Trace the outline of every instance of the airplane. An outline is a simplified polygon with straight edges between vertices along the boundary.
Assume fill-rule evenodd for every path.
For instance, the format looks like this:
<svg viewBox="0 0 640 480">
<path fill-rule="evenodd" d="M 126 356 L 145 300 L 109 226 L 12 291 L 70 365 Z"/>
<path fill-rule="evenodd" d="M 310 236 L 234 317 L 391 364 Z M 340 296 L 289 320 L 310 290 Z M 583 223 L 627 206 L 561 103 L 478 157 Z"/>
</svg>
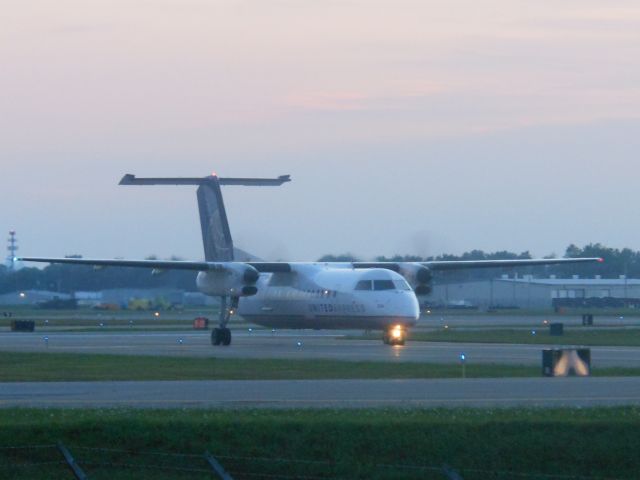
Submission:
<svg viewBox="0 0 640 480">
<path fill-rule="evenodd" d="M 227 325 L 233 315 L 238 314 L 247 321 L 270 328 L 311 329 L 348 329 L 383 330 L 383 343 L 390 345 L 404 345 L 408 328 L 416 325 L 420 316 L 420 310 L 417 295 L 428 295 L 432 289 L 432 272 L 473 268 L 514 267 L 573 263 L 602 262 L 601 258 L 527 259 L 509 260 L 394 262 L 284 262 L 238 261 L 234 258 L 234 248 L 220 186 L 280 186 L 292 180 L 288 174 L 274 178 L 220 178 L 214 173 L 206 177 L 188 178 L 139 178 L 131 174 L 125 174 L 119 185 L 182 185 L 197 186 L 197 197 L 205 257 L 205 261 L 180 261 L 21 257 L 16 261 L 87 265 L 98 267 L 132 267 L 149 268 L 154 273 L 172 269 L 197 271 L 196 286 L 201 293 L 220 298 L 219 326 L 212 330 L 210 342 L 214 345 L 231 345 L 231 332 Z"/>
</svg>

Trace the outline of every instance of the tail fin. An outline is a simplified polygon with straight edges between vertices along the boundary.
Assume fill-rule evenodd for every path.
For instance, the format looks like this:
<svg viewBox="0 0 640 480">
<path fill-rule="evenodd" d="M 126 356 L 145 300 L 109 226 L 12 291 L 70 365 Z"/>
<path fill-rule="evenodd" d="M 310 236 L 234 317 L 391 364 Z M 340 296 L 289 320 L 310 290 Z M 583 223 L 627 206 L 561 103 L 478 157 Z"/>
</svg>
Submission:
<svg viewBox="0 0 640 480">
<path fill-rule="evenodd" d="M 260 186 L 278 186 L 290 181 L 290 176 L 286 175 L 273 179 L 241 178 L 218 178 L 215 174 L 207 177 L 199 178 L 137 178 L 133 175 L 127 174 L 120 180 L 120 185 L 198 185 L 197 196 L 205 256 L 205 261 L 234 261 L 234 248 L 220 186 L 225 185 Z"/>
<path fill-rule="evenodd" d="M 206 261 L 234 261 L 233 243 L 227 218 L 219 181 L 216 177 L 212 178 L 198 187 L 197 194 L 202 234 Z"/>
</svg>

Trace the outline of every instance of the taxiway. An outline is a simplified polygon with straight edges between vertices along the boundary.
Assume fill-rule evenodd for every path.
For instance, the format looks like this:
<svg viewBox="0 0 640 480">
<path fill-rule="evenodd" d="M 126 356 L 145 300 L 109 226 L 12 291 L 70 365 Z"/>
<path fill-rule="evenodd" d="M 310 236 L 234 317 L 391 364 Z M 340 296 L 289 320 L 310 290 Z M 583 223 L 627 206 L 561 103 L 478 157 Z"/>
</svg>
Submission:
<svg viewBox="0 0 640 480">
<path fill-rule="evenodd" d="M 640 405 L 640 377 L 603 378 L 569 378 L 443 379 L 419 380 L 345 380 L 249 381 L 156 381 L 134 382 L 50 382 L 6 383 L 0 384 L 0 407 L 37 407 L 92 408 L 113 407 L 144 408 L 290 408 L 437 407 L 579 407 L 629 405 Z"/>
<path fill-rule="evenodd" d="M 309 331 L 280 331 L 273 333 L 264 330 L 250 333 L 246 330 L 234 330 L 233 343 L 230 347 L 213 347 L 210 342 L 209 332 L 188 330 L 171 332 L 112 332 L 104 331 L 96 332 L 0 333 L 0 351 L 102 353 L 137 355 L 267 359 L 272 358 L 295 359 L 326 359 L 346 361 L 421 362 L 430 363 L 453 363 L 458 361 L 460 353 L 464 352 L 468 362 L 531 365 L 540 365 L 542 345 L 417 342 L 408 342 L 404 347 L 383 345 L 379 340 L 354 340 L 343 337 L 353 334 L 360 335 L 361 331 L 353 332 L 330 333 Z M 640 347 L 603 347 L 591 347 L 593 367 L 640 367 Z"/>
</svg>

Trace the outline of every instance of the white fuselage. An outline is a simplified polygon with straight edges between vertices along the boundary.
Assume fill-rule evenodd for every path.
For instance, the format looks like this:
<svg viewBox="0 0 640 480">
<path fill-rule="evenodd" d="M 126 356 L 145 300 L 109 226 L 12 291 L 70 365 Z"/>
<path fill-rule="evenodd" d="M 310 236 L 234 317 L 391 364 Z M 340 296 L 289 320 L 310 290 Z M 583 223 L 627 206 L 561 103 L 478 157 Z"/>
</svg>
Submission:
<svg viewBox="0 0 640 480">
<path fill-rule="evenodd" d="M 292 271 L 284 273 L 263 273 L 257 281 L 257 295 L 240 298 L 238 313 L 249 322 L 274 328 L 340 329 L 345 328 L 370 329 L 386 329 L 398 325 L 406 327 L 415 325 L 419 317 L 419 306 L 415 294 L 401 275 L 386 269 L 354 269 L 348 264 L 327 266 L 323 264 L 298 263 L 292 264 Z M 207 294 L 205 279 L 199 279 L 199 289 Z"/>
</svg>

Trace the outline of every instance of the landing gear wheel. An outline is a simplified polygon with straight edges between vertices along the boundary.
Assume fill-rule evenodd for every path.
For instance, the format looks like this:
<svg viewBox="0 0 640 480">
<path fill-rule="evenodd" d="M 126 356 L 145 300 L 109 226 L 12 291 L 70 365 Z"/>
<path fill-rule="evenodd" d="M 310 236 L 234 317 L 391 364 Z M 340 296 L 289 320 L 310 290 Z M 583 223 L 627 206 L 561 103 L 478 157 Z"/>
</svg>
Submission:
<svg viewBox="0 0 640 480">
<path fill-rule="evenodd" d="M 211 344 L 217 346 L 221 344 L 222 342 L 221 328 L 214 328 L 211 333 Z"/>
<path fill-rule="evenodd" d="M 224 329 L 221 329 L 222 333 L 222 345 L 225 346 L 229 346 L 231 343 L 231 333 L 230 329 L 226 328 L 222 328 Z"/>
<path fill-rule="evenodd" d="M 216 328 L 214 328 L 211 334 L 211 341 L 212 345 L 217 345 L 229 346 L 231 343 L 231 331 L 226 326 L 229 321 L 230 317 L 234 314 L 238 307 L 239 303 L 239 297 L 231 297 L 231 302 L 229 307 L 227 297 L 221 297 L 219 318 L 220 326 Z"/>
<path fill-rule="evenodd" d="M 219 328 L 213 328 L 211 335 L 211 341 L 212 345 L 219 346 L 219 345 L 228 346 L 231 344 L 231 330 L 225 327 L 221 327 Z"/>
</svg>

